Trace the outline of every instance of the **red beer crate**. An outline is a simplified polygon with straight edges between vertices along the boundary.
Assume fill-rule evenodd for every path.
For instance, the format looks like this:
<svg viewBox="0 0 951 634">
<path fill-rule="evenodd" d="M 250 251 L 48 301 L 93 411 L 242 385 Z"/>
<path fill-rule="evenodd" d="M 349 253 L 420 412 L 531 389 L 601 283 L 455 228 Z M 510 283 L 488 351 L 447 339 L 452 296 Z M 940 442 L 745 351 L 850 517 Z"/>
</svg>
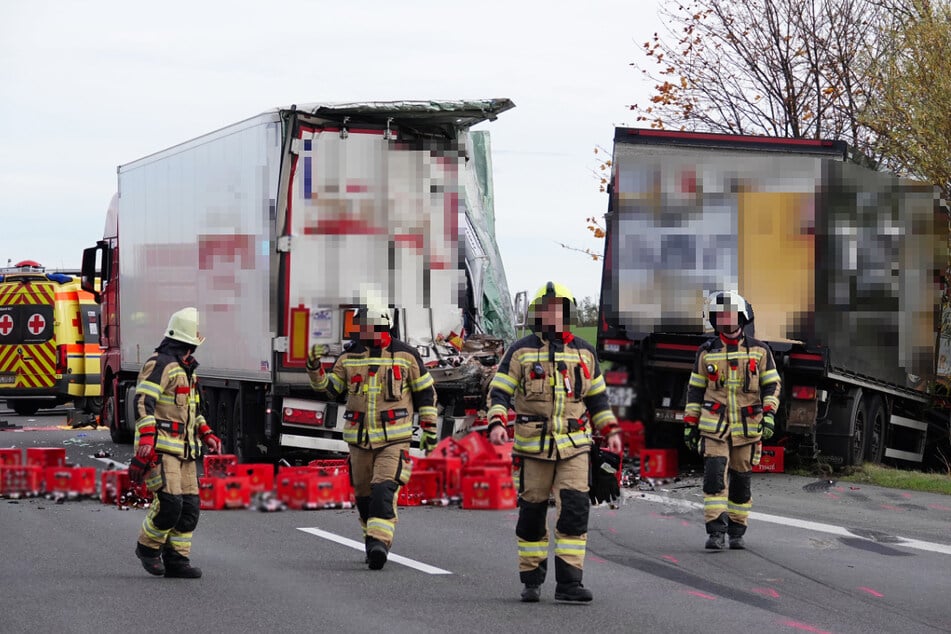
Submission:
<svg viewBox="0 0 951 634">
<path fill-rule="evenodd" d="M 349 460 L 345 458 L 335 459 L 312 460 L 306 467 L 320 470 L 337 472 L 342 471 L 349 473 Z"/>
<path fill-rule="evenodd" d="M 634 421 L 622 420 L 618 423 L 621 430 L 624 458 L 632 459 L 641 455 L 644 448 L 645 440 L 645 432 L 643 423 L 640 421 Z"/>
<path fill-rule="evenodd" d="M 759 465 L 753 465 L 752 472 L 767 472 L 784 473 L 784 456 L 785 448 L 778 446 L 763 446 L 761 458 Z"/>
<path fill-rule="evenodd" d="M 434 470 L 421 470 L 414 470 L 409 481 L 404 485 L 400 487 L 397 499 L 397 506 L 438 505 L 445 501 L 445 495 L 442 472 Z"/>
<path fill-rule="evenodd" d="M 461 496 L 461 480 L 463 463 L 461 458 L 457 457 L 438 457 L 429 456 L 422 458 L 418 458 L 414 460 L 414 466 L 413 477 L 417 472 L 436 471 L 442 474 L 442 484 L 444 491 L 444 495 L 448 497 L 457 497 Z"/>
<path fill-rule="evenodd" d="M 130 481 L 127 470 L 113 470 L 111 471 L 103 471 L 101 475 L 100 499 L 103 504 L 114 504 L 118 505 L 127 503 L 130 498 L 147 501 L 152 500 L 152 494 L 146 487 L 144 483 L 133 485 Z"/>
<path fill-rule="evenodd" d="M 317 469 L 308 467 L 302 470 L 283 468 L 277 474 L 277 497 L 291 509 L 348 508 L 352 506 L 353 489 L 349 481 L 349 474 L 338 469 L 335 474 L 323 474 Z"/>
<path fill-rule="evenodd" d="M 224 508 L 232 509 L 235 508 L 248 508 L 250 505 L 251 489 L 249 479 L 246 477 L 229 476 L 221 479 L 224 491 Z"/>
<path fill-rule="evenodd" d="M 61 493 L 74 494 L 82 496 L 94 496 L 96 492 L 96 469 L 92 467 L 46 467 L 45 472 L 45 490 L 49 493 Z"/>
<path fill-rule="evenodd" d="M 203 475 L 206 477 L 224 477 L 234 475 L 234 468 L 238 463 L 237 456 L 229 454 L 218 454 L 216 455 L 206 455 L 203 459 Z"/>
<path fill-rule="evenodd" d="M 44 468 L 49 467 L 60 467 L 66 465 L 66 448 L 26 448 L 26 465 Z"/>
<path fill-rule="evenodd" d="M 18 448 L 0 448 L 0 466 L 19 466 L 22 461 L 22 451 Z"/>
<path fill-rule="evenodd" d="M 510 469 L 500 468 L 469 469 L 462 475 L 462 508 L 488 510 L 514 509 L 517 505 L 517 494 Z"/>
<path fill-rule="evenodd" d="M 274 490 L 274 469 L 272 465 L 268 464 L 239 464 L 234 466 L 234 470 L 235 476 L 247 478 L 251 493 L 260 493 Z"/>
<path fill-rule="evenodd" d="M 219 510 L 224 508 L 224 478 L 201 477 L 199 480 L 199 488 L 200 510 Z"/>
<path fill-rule="evenodd" d="M 0 466 L 0 496 L 9 496 L 14 497 L 34 495 L 38 495 L 41 488 L 43 476 L 43 468 L 36 466 L 19 465 L 15 466 Z"/>
<path fill-rule="evenodd" d="M 678 455 L 676 449 L 643 449 L 641 452 L 641 467 L 640 476 L 644 478 L 669 478 L 676 477 L 679 473 Z"/>
</svg>

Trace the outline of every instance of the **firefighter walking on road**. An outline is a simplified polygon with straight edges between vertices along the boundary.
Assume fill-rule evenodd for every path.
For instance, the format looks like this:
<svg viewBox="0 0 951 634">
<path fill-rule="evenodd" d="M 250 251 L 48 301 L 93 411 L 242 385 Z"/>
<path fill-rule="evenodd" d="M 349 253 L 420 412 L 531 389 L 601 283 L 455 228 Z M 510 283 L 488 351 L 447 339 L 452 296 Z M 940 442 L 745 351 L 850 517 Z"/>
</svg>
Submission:
<svg viewBox="0 0 951 634">
<path fill-rule="evenodd" d="M 770 348 L 751 336 L 753 317 L 752 306 L 736 292 L 719 292 L 710 297 L 708 317 L 718 336 L 700 345 L 689 383 L 685 416 L 685 442 L 689 449 L 700 452 L 704 460 L 704 518 L 708 537 L 705 548 L 719 550 L 725 548 L 728 534 L 730 549 L 743 549 L 749 514 L 752 506 L 751 481 L 752 467 L 759 463 L 763 440 L 771 438 L 774 431 L 774 415 L 778 409 L 781 383 Z"/>
<path fill-rule="evenodd" d="M 196 464 L 203 443 L 212 454 L 220 451 L 221 444 L 201 414 L 196 372 L 199 364 L 192 355 L 204 339 L 199 333 L 197 308 L 189 307 L 172 314 L 162 341 L 145 363 L 139 373 L 134 400 L 136 415 L 135 452 L 129 468 L 130 480 L 144 482 L 155 497 L 141 528 L 135 552 L 146 571 L 158 577 L 201 578 L 201 570 L 189 564 L 192 536 L 198 522 L 200 505 Z"/>
<path fill-rule="evenodd" d="M 327 374 L 320 362 L 327 352 L 325 345 L 313 345 L 306 365 L 312 388 L 334 400 L 346 395 L 344 439 L 350 447 L 350 467 L 360 522 L 365 537 L 366 559 L 371 571 L 384 568 L 393 540 L 397 521 L 396 502 L 399 487 L 408 482 L 412 468 L 409 452 L 413 426 L 414 413 L 418 413 L 421 430 L 420 446 L 427 453 L 435 446 L 437 413 L 434 380 L 425 367 L 416 349 L 390 335 L 389 310 L 379 302 L 368 302 L 354 311 L 354 325 L 360 330 Z"/>
<path fill-rule="evenodd" d="M 529 307 L 529 319 L 534 332 L 511 345 L 490 385 L 489 436 L 494 445 L 509 441 L 505 426 L 509 408 L 516 410 L 513 453 L 522 458 L 519 485 L 519 515 L 516 529 L 520 579 L 524 586 L 521 596 L 522 602 L 539 602 L 541 585 L 545 580 L 549 557 L 548 506 L 553 493 L 557 509 L 555 532 L 555 600 L 567 602 L 591 602 L 593 593 L 582 584 L 590 503 L 589 496 L 590 456 L 595 456 L 595 485 L 600 487 L 601 464 L 615 453 L 612 469 L 617 468 L 622 447 L 618 424 L 608 402 L 605 383 L 592 345 L 570 333 L 570 325 L 576 306 L 572 294 L 564 286 L 550 282 L 539 290 Z M 592 426 L 600 432 L 612 454 L 602 453 L 592 442 Z M 614 484 L 614 494 L 605 498 L 599 492 L 596 499 L 612 499 L 618 490 L 615 475 L 607 472 L 607 481 Z M 583 418 L 587 410 L 590 420 Z"/>
</svg>

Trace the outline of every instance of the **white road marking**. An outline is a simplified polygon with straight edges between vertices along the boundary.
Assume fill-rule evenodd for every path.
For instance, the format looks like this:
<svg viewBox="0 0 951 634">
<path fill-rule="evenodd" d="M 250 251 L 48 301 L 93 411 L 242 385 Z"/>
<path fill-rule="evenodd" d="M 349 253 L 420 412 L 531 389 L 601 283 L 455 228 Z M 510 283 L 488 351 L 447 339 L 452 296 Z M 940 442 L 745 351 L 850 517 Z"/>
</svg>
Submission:
<svg viewBox="0 0 951 634">
<path fill-rule="evenodd" d="M 316 528 L 306 527 L 298 528 L 298 530 L 329 540 L 365 553 L 365 544 L 354 540 L 337 535 L 333 533 Z M 388 556 L 388 562 L 395 562 L 431 575 L 440 575 L 453 574 L 449 571 L 445 570 L 402 556 L 391 553 Z"/>
<path fill-rule="evenodd" d="M 844 527 L 823 523 L 757 512 L 750 512 L 751 519 L 840 536 L 864 539 L 871 542 L 875 541 L 856 534 Z M 895 536 L 896 542 L 886 542 L 887 546 L 900 546 L 925 551 L 951 555 L 951 545 Z M 679 499 L 670 498 L 656 494 L 639 492 L 630 494 L 627 498 L 635 500 L 639 499 L 692 509 L 703 509 L 702 503 Z"/>
<path fill-rule="evenodd" d="M 129 465 L 125 463 L 119 462 L 111 458 L 101 458 L 90 455 L 89 458 L 103 463 L 107 465 L 107 466 L 112 465 L 114 466 L 114 470 L 128 470 Z"/>
</svg>

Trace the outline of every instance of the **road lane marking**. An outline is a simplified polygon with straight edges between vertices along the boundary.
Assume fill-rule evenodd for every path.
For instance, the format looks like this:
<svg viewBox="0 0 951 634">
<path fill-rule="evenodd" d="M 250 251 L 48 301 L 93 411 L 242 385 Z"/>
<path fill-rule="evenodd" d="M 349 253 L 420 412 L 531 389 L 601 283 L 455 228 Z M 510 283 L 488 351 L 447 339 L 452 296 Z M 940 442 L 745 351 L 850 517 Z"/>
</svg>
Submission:
<svg viewBox="0 0 951 634">
<path fill-rule="evenodd" d="M 748 515 L 751 519 L 818 532 L 853 538 L 857 537 L 872 542 L 876 541 L 859 535 L 844 527 L 823 523 L 763 513 L 754 511 Z M 896 542 L 889 541 L 888 546 L 900 546 L 925 551 L 951 555 L 951 545 L 895 536 Z M 672 498 L 650 493 L 637 492 L 628 496 L 635 500 L 639 499 L 693 509 L 703 509 L 702 503 Z"/>
<path fill-rule="evenodd" d="M 333 533 L 316 528 L 306 527 L 299 527 L 298 530 L 326 539 L 365 553 L 365 544 Z M 390 553 L 387 558 L 389 562 L 395 562 L 431 575 L 446 575 L 453 574 L 449 571 L 433 566 L 402 556 Z"/>
</svg>

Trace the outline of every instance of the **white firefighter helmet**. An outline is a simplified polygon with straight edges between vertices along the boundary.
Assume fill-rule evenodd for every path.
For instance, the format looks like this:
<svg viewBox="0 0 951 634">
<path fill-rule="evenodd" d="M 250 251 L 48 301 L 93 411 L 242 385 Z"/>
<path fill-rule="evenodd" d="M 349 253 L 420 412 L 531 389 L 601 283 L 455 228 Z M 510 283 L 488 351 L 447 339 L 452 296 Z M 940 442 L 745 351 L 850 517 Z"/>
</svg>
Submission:
<svg viewBox="0 0 951 634">
<path fill-rule="evenodd" d="M 737 312 L 739 317 L 739 326 L 742 327 L 753 322 L 752 312 L 752 308 L 745 298 L 735 291 L 717 291 L 710 295 L 706 304 L 707 319 L 715 330 L 717 327 L 717 319 L 719 314 L 730 312 Z"/>
<path fill-rule="evenodd" d="M 376 286 L 365 284 L 361 286 L 358 306 L 354 308 L 354 321 L 372 325 L 376 331 L 389 330 L 391 325 L 389 309 L 382 293 Z"/>
<path fill-rule="evenodd" d="M 193 307 L 186 307 L 172 314 L 169 320 L 165 333 L 166 337 L 197 347 L 203 343 L 204 339 L 200 334 L 199 329 L 199 317 L 197 308 Z"/>
</svg>

